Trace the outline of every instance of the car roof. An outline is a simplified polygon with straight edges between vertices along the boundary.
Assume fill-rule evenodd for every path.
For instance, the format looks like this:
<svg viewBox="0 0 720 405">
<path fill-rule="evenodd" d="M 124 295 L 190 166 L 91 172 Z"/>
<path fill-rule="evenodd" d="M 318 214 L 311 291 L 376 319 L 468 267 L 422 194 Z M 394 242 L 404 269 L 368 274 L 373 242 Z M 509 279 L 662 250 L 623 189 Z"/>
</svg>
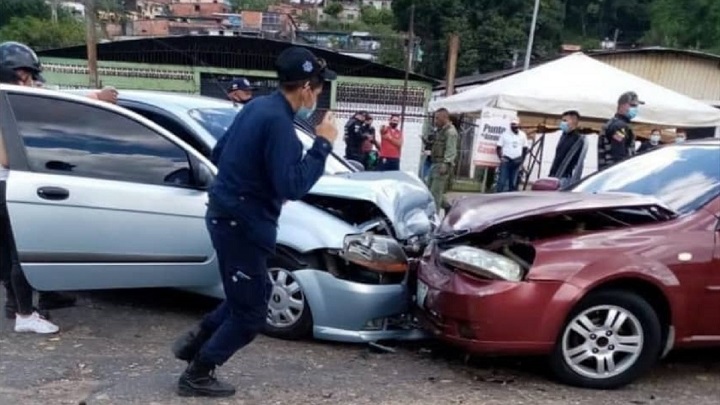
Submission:
<svg viewBox="0 0 720 405">
<path fill-rule="evenodd" d="M 139 102 L 153 105 L 172 106 L 176 108 L 187 110 L 199 108 L 234 108 L 232 101 L 211 97 L 192 94 L 173 92 L 165 92 L 145 90 L 125 90 L 119 89 L 119 99 L 128 101 Z M 88 89 L 62 90 L 72 94 L 87 94 L 94 90 Z"/>
</svg>

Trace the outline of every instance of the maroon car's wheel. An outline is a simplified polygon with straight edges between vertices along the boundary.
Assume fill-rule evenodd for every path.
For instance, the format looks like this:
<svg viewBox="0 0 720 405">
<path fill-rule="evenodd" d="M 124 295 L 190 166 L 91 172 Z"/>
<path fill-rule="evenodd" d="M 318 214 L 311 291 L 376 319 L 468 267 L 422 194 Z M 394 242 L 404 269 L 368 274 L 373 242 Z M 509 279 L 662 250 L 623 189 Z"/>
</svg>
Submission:
<svg viewBox="0 0 720 405">
<path fill-rule="evenodd" d="M 651 306 L 638 295 L 625 291 L 613 290 L 593 293 L 581 301 L 572 312 L 559 335 L 551 360 L 551 365 L 558 378 L 565 383 L 586 388 L 605 389 L 619 388 L 630 383 L 648 370 L 658 360 L 661 350 L 661 326 L 657 315 Z"/>
</svg>

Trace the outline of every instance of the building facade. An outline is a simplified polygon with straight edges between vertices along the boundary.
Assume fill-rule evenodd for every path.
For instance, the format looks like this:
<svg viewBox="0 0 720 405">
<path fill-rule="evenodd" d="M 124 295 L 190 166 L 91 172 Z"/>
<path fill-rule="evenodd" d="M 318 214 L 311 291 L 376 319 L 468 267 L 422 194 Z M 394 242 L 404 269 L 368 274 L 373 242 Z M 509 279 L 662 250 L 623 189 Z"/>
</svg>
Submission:
<svg viewBox="0 0 720 405">
<path fill-rule="evenodd" d="M 257 38 L 234 37 L 186 36 L 184 37 L 153 38 L 103 43 L 98 46 L 98 75 L 103 85 L 112 85 L 119 89 L 138 89 L 187 93 L 223 98 L 230 82 L 237 77 L 247 77 L 258 90 L 257 94 L 267 94 L 277 87 L 274 63 L 277 55 L 290 44 Z M 332 109 L 338 118 L 338 129 L 342 134 L 346 122 L 356 111 L 365 110 L 374 116 L 377 128 L 386 123 L 391 113 L 401 113 L 403 102 L 407 106 L 404 127 L 406 142 L 402 152 L 401 170 L 417 173 L 422 149 L 420 137 L 426 129 L 425 115 L 434 80 L 414 74 L 410 75 L 407 93 L 404 92 L 404 71 L 321 49 L 314 48 L 313 52 L 324 59 L 339 75 L 338 80 L 327 85 L 318 103 L 318 109 Z M 89 84 L 85 46 L 39 52 L 44 68 L 44 75 L 49 85 L 61 88 L 84 88 Z M 337 154 L 344 155 L 344 144 L 340 136 L 335 146 Z"/>
</svg>

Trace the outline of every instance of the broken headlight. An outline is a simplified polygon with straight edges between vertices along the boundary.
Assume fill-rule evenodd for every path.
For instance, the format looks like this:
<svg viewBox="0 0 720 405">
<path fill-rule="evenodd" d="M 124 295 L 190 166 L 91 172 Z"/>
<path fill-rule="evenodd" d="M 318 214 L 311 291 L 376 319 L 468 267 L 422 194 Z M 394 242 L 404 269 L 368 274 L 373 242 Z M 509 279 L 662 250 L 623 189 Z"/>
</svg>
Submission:
<svg viewBox="0 0 720 405">
<path fill-rule="evenodd" d="M 368 269 L 383 272 L 406 272 L 408 268 L 408 259 L 406 254 L 401 245 L 394 239 L 390 237 L 366 233 L 359 235 L 349 235 L 345 237 L 342 257 L 348 261 L 362 266 Z"/>
<path fill-rule="evenodd" d="M 453 267 L 477 276 L 494 280 L 517 281 L 522 280 L 523 274 L 523 269 L 518 263 L 506 257 L 487 250 L 466 246 L 459 246 L 450 249 L 440 254 L 441 261 Z"/>
</svg>

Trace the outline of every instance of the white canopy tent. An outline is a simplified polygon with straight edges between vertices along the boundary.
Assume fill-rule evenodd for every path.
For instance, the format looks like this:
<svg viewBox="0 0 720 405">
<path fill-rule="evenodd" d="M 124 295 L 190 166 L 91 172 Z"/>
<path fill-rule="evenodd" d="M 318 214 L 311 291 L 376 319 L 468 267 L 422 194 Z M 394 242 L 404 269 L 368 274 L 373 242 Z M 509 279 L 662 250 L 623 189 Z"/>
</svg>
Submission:
<svg viewBox="0 0 720 405">
<path fill-rule="evenodd" d="M 720 110 L 704 103 L 598 61 L 582 53 L 575 53 L 528 70 L 458 94 L 430 102 L 430 110 L 445 108 L 452 113 L 473 113 L 481 111 L 485 107 L 494 107 L 522 112 L 552 115 L 556 116 L 567 110 L 575 109 L 585 118 L 608 119 L 615 113 L 619 96 L 626 91 L 635 91 L 646 104 L 639 107 L 638 117 L 633 121 L 673 127 L 720 127 Z"/>
</svg>

